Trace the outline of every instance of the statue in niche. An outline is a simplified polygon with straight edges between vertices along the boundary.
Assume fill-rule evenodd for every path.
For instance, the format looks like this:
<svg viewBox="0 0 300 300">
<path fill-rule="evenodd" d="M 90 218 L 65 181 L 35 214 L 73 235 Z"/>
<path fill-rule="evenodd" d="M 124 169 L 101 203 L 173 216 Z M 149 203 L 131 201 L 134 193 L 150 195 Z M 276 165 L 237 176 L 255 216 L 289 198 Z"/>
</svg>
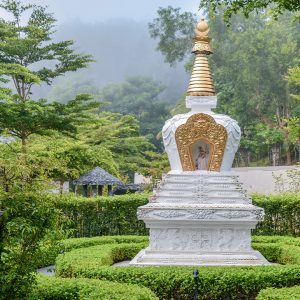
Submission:
<svg viewBox="0 0 300 300">
<path fill-rule="evenodd" d="M 192 154 L 195 167 L 195 170 L 209 170 L 210 159 L 211 155 L 211 148 L 209 144 L 201 140 L 200 140 L 193 145 L 192 150 Z"/>
</svg>

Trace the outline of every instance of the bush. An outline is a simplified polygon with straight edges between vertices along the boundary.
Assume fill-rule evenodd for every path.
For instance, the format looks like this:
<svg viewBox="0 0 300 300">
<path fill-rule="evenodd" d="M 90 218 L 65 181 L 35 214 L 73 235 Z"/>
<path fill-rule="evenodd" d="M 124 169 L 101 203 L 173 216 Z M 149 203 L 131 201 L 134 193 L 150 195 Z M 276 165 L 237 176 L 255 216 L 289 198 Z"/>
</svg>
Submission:
<svg viewBox="0 0 300 300">
<path fill-rule="evenodd" d="M 128 235 L 132 234 L 141 235 L 147 235 L 148 231 L 145 227 L 144 222 L 137 220 L 137 208 L 142 205 L 146 204 L 148 201 L 148 194 L 132 194 L 110 197 L 103 197 L 87 198 L 75 196 L 70 194 L 67 194 L 62 196 L 53 195 L 52 197 L 59 199 L 58 206 L 70 220 L 70 224 L 65 225 L 67 229 L 72 229 L 72 237 L 89 237 L 103 235 Z"/>
<path fill-rule="evenodd" d="M 81 279 L 68 279 L 38 276 L 37 284 L 28 298 L 40 300 L 49 300 L 53 299 L 68 300 L 78 299 L 82 300 L 87 299 L 116 300 L 125 300 L 129 299 L 138 300 L 154 300 L 158 299 L 153 292 L 146 288 L 137 286 L 136 285 L 122 284 L 98 280 L 79 278 Z"/>
<path fill-rule="evenodd" d="M 23 299 L 31 288 L 35 281 L 34 270 L 47 260 L 42 250 L 47 249 L 46 253 L 53 257 L 57 256 L 58 240 L 64 237 L 63 233 L 60 229 L 60 221 L 62 217 L 59 211 L 55 206 L 52 200 L 46 193 L 28 190 L 24 188 L 23 190 L 16 189 L 10 192 L 0 192 L 0 208 L 4 208 L 4 212 L 1 217 L 0 256 L 0 299 Z"/>
<path fill-rule="evenodd" d="M 75 238 L 69 239 L 62 241 L 63 246 L 65 251 L 69 251 L 73 249 L 76 249 L 80 248 L 93 246 L 98 245 L 110 244 L 131 243 L 145 243 L 149 240 L 148 236 L 101 236 L 103 237 L 81 238 Z"/>
<path fill-rule="evenodd" d="M 255 235 L 284 235 L 299 236 L 300 232 L 300 194 L 287 194 L 273 195 L 268 196 L 262 195 L 253 195 L 252 199 L 254 204 L 265 209 L 265 214 L 264 221 L 258 224 L 254 232 Z"/>
<path fill-rule="evenodd" d="M 273 288 L 268 288 L 261 291 L 258 295 L 256 299 L 259 300 L 296 300 L 300 299 L 300 286 L 297 286 L 293 287 L 277 289 Z"/>
<path fill-rule="evenodd" d="M 135 242 L 116 244 L 104 244 L 99 237 L 98 241 L 94 240 L 94 246 L 86 248 L 77 248 L 59 256 L 56 261 L 57 273 L 63 277 L 81 277 L 98 279 L 130 284 L 137 284 L 150 288 L 161 299 L 189 299 L 195 287 L 192 273 L 195 267 L 145 267 L 141 268 L 133 267 L 111 267 L 111 263 L 131 258 L 146 245 L 139 240 Z M 300 238 L 278 237 L 254 237 L 253 246 L 269 259 L 278 263 L 289 263 L 285 266 L 280 265 L 247 267 L 200 267 L 198 287 L 200 299 L 254 299 L 261 289 L 269 287 L 282 287 L 300 284 L 300 269 L 298 265 L 300 261 Z M 90 242 L 79 239 L 78 243 L 83 247 Z"/>
</svg>

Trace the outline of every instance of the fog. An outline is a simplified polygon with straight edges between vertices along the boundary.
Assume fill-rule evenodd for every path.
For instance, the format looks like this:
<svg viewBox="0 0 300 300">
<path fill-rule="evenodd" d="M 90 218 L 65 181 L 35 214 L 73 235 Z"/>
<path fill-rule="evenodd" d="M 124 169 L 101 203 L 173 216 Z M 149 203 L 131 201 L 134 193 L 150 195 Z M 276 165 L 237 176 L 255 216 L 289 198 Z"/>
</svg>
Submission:
<svg viewBox="0 0 300 300">
<path fill-rule="evenodd" d="M 53 13 L 57 21 L 56 32 L 54 36 L 55 41 L 71 39 L 75 41 L 76 50 L 81 53 L 94 55 L 96 62 L 90 64 L 88 69 L 68 74 L 55 80 L 52 87 L 44 85 L 34 90 L 35 98 L 43 97 L 47 98 L 53 87 L 64 84 L 64 80 L 75 80 L 91 81 L 99 88 L 110 83 L 122 82 L 126 76 L 134 76 L 138 75 L 150 77 L 163 82 L 166 87 L 164 98 L 168 101 L 175 102 L 186 91 L 188 80 L 183 64 L 172 67 L 165 63 L 161 54 L 156 50 L 157 42 L 151 39 L 148 32 L 148 24 L 156 17 L 158 8 L 168 6 L 181 7 L 183 11 L 191 11 L 196 14 L 198 10 L 198 1 L 162 0 L 141 1 L 137 0 L 120 1 L 114 0 L 74 0 L 51 0 L 41 1 L 23 0 L 22 3 L 33 3 L 49 7 L 48 11 Z"/>
<path fill-rule="evenodd" d="M 185 71 L 183 64 L 172 67 L 165 63 L 163 57 L 156 49 L 156 41 L 152 40 L 149 35 L 147 22 L 128 20 L 114 20 L 89 24 L 77 20 L 63 25 L 59 26 L 55 35 L 55 40 L 73 39 L 76 43 L 76 50 L 81 53 L 90 54 L 95 58 L 96 62 L 90 64 L 89 68 L 76 72 L 76 74 L 69 73 L 65 77 L 70 78 L 75 77 L 78 81 L 78 76 L 85 81 L 92 81 L 98 88 L 110 83 L 122 82 L 126 76 L 133 76 L 138 75 L 150 77 L 163 82 L 166 87 L 166 96 L 168 101 L 174 102 L 184 93 L 187 87 L 188 76 Z M 49 88 L 42 87 L 43 92 L 39 96 L 47 96 Z M 54 82 L 54 86 L 65 79 L 60 77 Z"/>
</svg>

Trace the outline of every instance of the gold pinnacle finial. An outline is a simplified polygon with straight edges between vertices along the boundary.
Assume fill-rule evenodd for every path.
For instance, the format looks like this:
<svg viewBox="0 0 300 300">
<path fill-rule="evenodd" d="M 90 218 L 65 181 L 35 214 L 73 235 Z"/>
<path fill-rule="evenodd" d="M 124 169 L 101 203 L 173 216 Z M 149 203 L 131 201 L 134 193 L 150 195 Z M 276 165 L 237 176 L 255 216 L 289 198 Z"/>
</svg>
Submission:
<svg viewBox="0 0 300 300">
<path fill-rule="evenodd" d="M 215 94 L 213 83 L 209 66 L 207 56 L 213 53 L 210 46 L 210 39 L 208 35 L 210 29 L 207 22 L 202 18 L 195 29 L 196 36 L 193 40 L 194 42 L 194 46 L 191 52 L 196 54 L 195 60 L 187 94 L 189 96 L 214 96 Z"/>
</svg>

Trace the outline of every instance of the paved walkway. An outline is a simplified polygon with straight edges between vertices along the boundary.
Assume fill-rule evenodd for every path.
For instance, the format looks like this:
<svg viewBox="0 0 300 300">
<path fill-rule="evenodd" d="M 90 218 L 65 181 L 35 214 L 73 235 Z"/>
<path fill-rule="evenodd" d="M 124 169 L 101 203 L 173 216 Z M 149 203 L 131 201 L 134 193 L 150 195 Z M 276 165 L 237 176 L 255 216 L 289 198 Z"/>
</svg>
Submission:
<svg viewBox="0 0 300 300">
<path fill-rule="evenodd" d="M 47 276 L 55 276 L 55 266 L 53 265 L 51 266 L 50 266 L 38 269 L 37 272 L 40 273 L 41 273 Z"/>
</svg>

